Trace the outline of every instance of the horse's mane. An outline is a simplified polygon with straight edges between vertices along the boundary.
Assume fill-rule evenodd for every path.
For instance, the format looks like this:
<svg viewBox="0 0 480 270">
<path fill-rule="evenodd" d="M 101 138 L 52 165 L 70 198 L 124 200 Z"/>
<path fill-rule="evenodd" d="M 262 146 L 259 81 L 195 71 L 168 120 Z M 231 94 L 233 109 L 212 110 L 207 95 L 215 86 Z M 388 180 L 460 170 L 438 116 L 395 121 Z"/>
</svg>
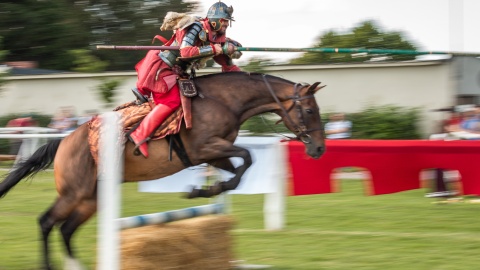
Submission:
<svg viewBox="0 0 480 270">
<path fill-rule="evenodd" d="M 230 72 L 216 73 L 199 76 L 194 79 L 194 80 L 205 79 L 210 79 L 213 77 L 249 77 L 255 79 L 264 79 L 261 77 L 266 76 L 268 80 L 269 79 L 274 80 L 278 80 L 286 83 L 293 84 L 295 83 L 291 81 L 283 78 L 271 75 L 262 73 L 250 72 L 245 72 L 241 71 L 243 72 Z"/>
</svg>

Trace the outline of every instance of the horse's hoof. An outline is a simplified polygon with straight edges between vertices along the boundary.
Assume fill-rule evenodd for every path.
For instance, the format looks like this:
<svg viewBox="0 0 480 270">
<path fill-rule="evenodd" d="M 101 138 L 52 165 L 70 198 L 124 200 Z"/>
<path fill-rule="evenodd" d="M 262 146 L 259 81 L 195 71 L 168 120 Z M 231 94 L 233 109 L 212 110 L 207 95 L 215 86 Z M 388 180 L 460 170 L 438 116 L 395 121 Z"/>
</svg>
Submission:
<svg viewBox="0 0 480 270">
<path fill-rule="evenodd" d="M 190 192 L 186 194 L 186 198 L 189 199 L 198 198 L 200 194 L 200 189 L 192 188 L 191 192 Z"/>
</svg>

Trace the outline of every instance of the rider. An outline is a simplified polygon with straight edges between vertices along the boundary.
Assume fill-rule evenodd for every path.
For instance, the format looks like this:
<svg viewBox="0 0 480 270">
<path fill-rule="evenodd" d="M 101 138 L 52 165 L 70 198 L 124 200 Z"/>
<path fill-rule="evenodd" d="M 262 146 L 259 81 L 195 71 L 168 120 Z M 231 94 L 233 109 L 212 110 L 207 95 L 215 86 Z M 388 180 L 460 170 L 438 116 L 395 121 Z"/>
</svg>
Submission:
<svg viewBox="0 0 480 270">
<path fill-rule="evenodd" d="M 128 135 L 130 139 L 144 156 L 148 158 L 148 147 L 146 142 L 150 139 L 149 137 L 164 120 L 181 105 L 179 88 L 176 82 L 178 74 L 183 73 L 192 63 L 200 58 L 213 58 L 222 68 L 222 72 L 241 71 L 238 67 L 232 63 L 232 58 L 238 58 L 239 54 L 235 48 L 241 44 L 226 37 L 226 31 L 232 18 L 233 9 L 222 2 L 217 2 L 209 8 L 206 18 L 196 20 L 191 24 L 177 30 L 172 38 L 166 45 L 180 46 L 180 50 L 149 51 L 146 57 L 135 66 L 138 75 L 137 88 L 144 96 L 152 97 L 155 106 L 132 133 Z M 191 61 L 177 58 L 179 57 L 186 58 L 194 57 L 196 59 Z"/>
</svg>

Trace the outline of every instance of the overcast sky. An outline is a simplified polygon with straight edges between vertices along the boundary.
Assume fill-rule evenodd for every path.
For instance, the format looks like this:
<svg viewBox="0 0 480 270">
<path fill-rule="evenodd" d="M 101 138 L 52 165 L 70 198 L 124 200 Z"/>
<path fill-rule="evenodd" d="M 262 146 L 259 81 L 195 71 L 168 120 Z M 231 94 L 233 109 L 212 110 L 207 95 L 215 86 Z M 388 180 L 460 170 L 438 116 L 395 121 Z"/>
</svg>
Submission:
<svg viewBox="0 0 480 270">
<path fill-rule="evenodd" d="M 328 30 L 346 31 L 354 27 L 364 20 L 375 19 L 383 31 L 400 31 L 406 34 L 407 39 L 413 42 L 422 50 L 446 51 L 450 50 L 459 51 L 480 52 L 480 0 L 403 0 L 399 1 L 387 0 L 296 0 L 292 1 L 272 0 L 224 0 L 225 4 L 233 6 L 235 22 L 232 27 L 228 29 L 227 36 L 239 41 L 244 47 L 311 47 L 322 33 Z M 245 52 L 244 56 L 257 56 L 262 55 L 277 59 L 286 59 L 299 56 L 293 53 L 276 53 L 272 54 Z M 204 14 L 197 14 L 205 16 L 208 8 L 219 0 L 202 0 Z"/>
</svg>

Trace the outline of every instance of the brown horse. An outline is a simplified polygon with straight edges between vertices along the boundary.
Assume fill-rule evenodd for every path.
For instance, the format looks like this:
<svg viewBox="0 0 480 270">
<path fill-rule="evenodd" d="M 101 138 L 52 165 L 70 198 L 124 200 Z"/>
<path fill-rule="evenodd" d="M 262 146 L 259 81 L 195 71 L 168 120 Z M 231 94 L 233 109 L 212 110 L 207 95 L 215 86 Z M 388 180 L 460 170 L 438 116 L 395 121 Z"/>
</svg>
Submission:
<svg viewBox="0 0 480 270">
<path fill-rule="evenodd" d="M 215 196 L 226 191 L 235 189 L 239 184 L 242 176 L 252 163 L 249 151 L 234 144 L 242 123 L 252 116 L 267 112 L 273 112 L 280 116 L 287 128 L 297 136 L 306 146 L 306 153 L 315 159 L 320 157 L 325 149 L 323 128 L 319 111 L 314 95 L 320 88 L 318 82 L 311 85 L 299 84 L 280 78 L 268 75 L 234 72 L 202 76 L 194 79 L 199 95 L 192 99 L 192 129 L 181 128 L 180 135 L 187 155 L 193 165 L 206 163 L 221 169 L 232 172 L 236 175 L 227 181 L 217 183 L 205 189 L 193 189 L 188 198 Z M 39 219 L 43 239 L 44 261 L 46 269 L 50 269 L 48 237 L 50 232 L 55 225 L 60 225 L 60 229 L 69 257 L 74 258 L 70 240 L 75 231 L 96 212 L 97 202 L 97 167 L 90 151 L 88 140 L 88 125 L 83 125 L 62 140 L 52 141 L 38 149 L 32 156 L 15 167 L 0 184 L 0 197 L 2 197 L 21 180 L 47 168 L 54 161 L 54 175 L 59 196 L 53 204 Z M 169 146 L 166 139 L 148 142 L 150 155 L 146 160 L 143 156 L 134 156 L 134 145 L 130 142 L 125 145 L 124 159 L 124 182 L 132 182 L 155 179 L 171 175 L 186 168 L 176 153 L 172 155 L 172 160 L 168 162 Z M 230 161 L 230 157 L 239 157 L 243 159 L 243 164 L 235 168 Z"/>
</svg>

